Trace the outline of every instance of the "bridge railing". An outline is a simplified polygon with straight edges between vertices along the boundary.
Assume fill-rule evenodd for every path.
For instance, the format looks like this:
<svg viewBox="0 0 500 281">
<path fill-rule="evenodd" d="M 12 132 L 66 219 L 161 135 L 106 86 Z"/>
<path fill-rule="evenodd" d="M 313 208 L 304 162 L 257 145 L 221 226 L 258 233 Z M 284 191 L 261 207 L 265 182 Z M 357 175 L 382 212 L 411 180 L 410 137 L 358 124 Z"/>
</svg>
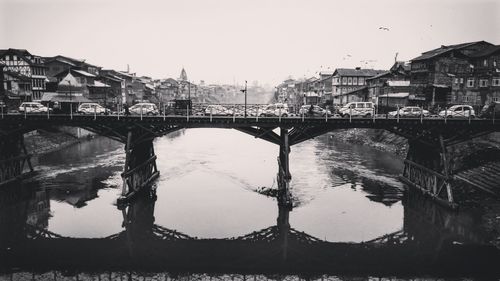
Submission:
<svg viewBox="0 0 500 281">
<path fill-rule="evenodd" d="M 223 104 L 193 103 L 183 108 L 175 107 L 167 103 L 157 103 L 154 110 L 149 110 L 131 111 L 126 109 L 128 108 L 117 104 L 115 112 L 108 109 L 95 107 L 90 110 L 82 112 L 75 111 L 79 106 L 72 106 L 72 110 L 68 111 L 63 111 L 59 108 L 48 106 L 37 108 L 27 108 L 27 106 L 21 107 L 16 110 L 6 110 L 6 106 L 0 106 L 0 118 L 4 118 L 4 116 L 13 114 L 26 116 L 33 115 L 45 115 L 49 120 L 51 116 L 58 116 L 65 115 L 71 117 L 81 115 L 94 116 L 95 119 L 100 115 L 116 116 L 118 119 L 128 115 L 137 116 L 144 118 L 152 116 L 182 116 L 197 117 L 201 116 L 213 118 L 222 116 L 224 117 L 243 118 L 288 117 L 305 119 L 324 118 L 328 119 L 333 118 L 347 118 L 351 120 L 354 118 L 369 118 L 374 120 L 383 118 L 390 119 L 442 119 L 446 121 L 450 119 L 467 119 L 470 121 L 476 118 L 492 120 L 494 124 L 500 117 L 499 108 L 494 108 L 486 112 L 473 109 L 464 105 L 458 109 L 451 107 L 432 112 L 419 107 L 411 107 L 411 111 L 406 107 L 398 107 L 395 111 L 379 114 L 376 107 L 358 108 L 344 108 L 338 109 L 334 112 L 324 111 L 328 113 L 322 115 L 312 114 L 302 108 L 295 108 L 277 104 L 230 104 Z"/>
</svg>

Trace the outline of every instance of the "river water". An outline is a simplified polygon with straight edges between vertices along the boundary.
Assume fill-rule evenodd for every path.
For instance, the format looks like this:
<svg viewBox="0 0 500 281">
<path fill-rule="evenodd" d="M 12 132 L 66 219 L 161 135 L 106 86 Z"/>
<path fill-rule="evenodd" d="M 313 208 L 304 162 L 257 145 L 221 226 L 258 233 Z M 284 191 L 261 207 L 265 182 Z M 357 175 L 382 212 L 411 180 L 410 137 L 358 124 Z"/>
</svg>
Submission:
<svg viewBox="0 0 500 281">
<path fill-rule="evenodd" d="M 403 166 L 401 158 L 366 146 L 339 142 L 327 134 L 294 146 L 290 154 L 291 186 L 294 208 L 283 213 L 278 207 L 276 199 L 260 194 L 260 190 L 278 188 L 276 183 L 278 146 L 233 130 L 221 129 L 187 129 L 156 139 L 154 143 L 160 177 L 155 184 L 154 201 L 145 220 L 156 226 L 193 238 L 209 241 L 233 240 L 278 225 L 285 217 L 287 226 L 306 237 L 337 245 L 361 245 L 366 242 L 392 240 L 416 240 L 432 248 L 436 239 L 452 245 L 487 245 L 488 237 L 477 224 L 475 214 L 450 212 L 418 196 L 410 195 L 406 187 L 397 179 Z M 123 145 L 102 137 L 98 137 L 33 159 L 38 175 L 20 185 L 2 190 L 2 197 L 9 198 L 0 208 L 0 250 L 9 249 L 19 239 L 15 230 L 26 232 L 26 225 L 47 236 L 62 236 L 72 241 L 81 238 L 87 241 L 115 236 L 125 230 L 124 211 L 117 209 L 116 200 L 121 193 L 122 181 L 120 175 L 123 169 L 124 153 Z"/>
</svg>

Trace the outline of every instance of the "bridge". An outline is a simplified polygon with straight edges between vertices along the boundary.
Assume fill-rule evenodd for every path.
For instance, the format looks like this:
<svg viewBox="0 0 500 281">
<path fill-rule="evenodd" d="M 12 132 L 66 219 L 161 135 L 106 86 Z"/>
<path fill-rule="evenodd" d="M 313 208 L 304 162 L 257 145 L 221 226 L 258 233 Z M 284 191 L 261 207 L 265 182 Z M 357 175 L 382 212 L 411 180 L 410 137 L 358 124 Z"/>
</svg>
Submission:
<svg viewBox="0 0 500 281">
<path fill-rule="evenodd" d="M 230 116 L 198 115 L 159 115 L 155 116 L 114 114 L 110 115 L 54 114 L 45 114 L 2 114 L 0 118 L 0 185 L 21 178 L 27 173 L 35 171 L 30 162 L 30 156 L 23 144 L 23 134 L 30 131 L 55 126 L 69 126 L 82 128 L 124 143 L 126 159 L 122 175 L 123 185 L 121 202 L 126 201 L 143 187 L 151 184 L 159 175 L 153 143 L 154 139 L 181 129 L 192 128 L 217 128 L 234 129 L 260 139 L 279 145 L 278 167 L 278 192 L 285 195 L 280 197 L 284 205 L 291 206 L 291 198 L 289 194 L 289 183 L 291 179 L 289 157 L 291 146 L 337 129 L 360 128 L 383 129 L 408 139 L 409 151 L 405 161 L 401 178 L 407 184 L 420 190 L 438 202 L 454 208 L 458 206 L 454 196 L 454 182 L 458 179 L 464 179 L 463 175 L 456 177 L 451 164 L 454 154 L 447 148 L 477 137 L 500 131 L 500 119 L 481 119 L 469 117 L 419 117 L 409 118 L 372 115 L 363 118 L 330 116 L 317 117 L 295 116 L 280 116 L 270 117 L 234 115 Z M 499 195 L 500 191 L 484 185 L 480 183 L 468 182 L 473 186 L 495 196 Z"/>
<path fill-rule="evenodd" d="M 0 242 L 0 272 L 25 271 L 41 272 L 59 270 L 92 273 L 106 271 L 139 273 L 144 272 L 169 272 L 203 274 L 220 274 L 225 273 L 252 276 L 299 273 L 306 276 L 337 275 L 400 275 L 435 274 L 442 276 L 493 276 L 500 273 L 497 263 L 500 258 L 500 250 L 488 245 L 488 241 L 477 234 L 475 229 L 463 223 L 455 213 L 424 200 L 422 196 L 406 196 L 404 223 L 402 230 L 369 241 L 358 243 L 328 242 L 293 228 L 289 221 L 290 208 L 278 204 L 278 213 L 275 225 L 241 236 L 223 239 L 201 239 L 155 224 L 154 212 L 156 199 L 155 189 L 142 189 L 132 200 L 120 207 L 123 215 L 123 231 L 103 238 L 78 238 L 66 237 L 27 223 L 29 205 L 22 200 L 33 200 L 29 187 L 19 188 L 12 186 L 8 192 L 12 197 L 3 199 L 0 205 Z"/>
</svg>

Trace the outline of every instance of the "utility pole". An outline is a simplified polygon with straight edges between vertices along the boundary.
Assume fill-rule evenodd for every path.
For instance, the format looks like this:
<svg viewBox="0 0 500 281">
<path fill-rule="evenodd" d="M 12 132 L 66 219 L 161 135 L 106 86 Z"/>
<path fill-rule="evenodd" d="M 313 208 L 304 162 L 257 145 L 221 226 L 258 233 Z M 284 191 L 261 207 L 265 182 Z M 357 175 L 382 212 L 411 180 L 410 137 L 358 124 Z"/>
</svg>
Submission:
<svg viewBox="0 0 500 281">
<path fill-rule="evenodd" d="M 239 91 L 244 92 L 245 96 L 244 112 L 244 118 L 248 117 L 247 116 L 247 80 L 245 80 L 245 88 L 242 90 Z"/>
</svg>

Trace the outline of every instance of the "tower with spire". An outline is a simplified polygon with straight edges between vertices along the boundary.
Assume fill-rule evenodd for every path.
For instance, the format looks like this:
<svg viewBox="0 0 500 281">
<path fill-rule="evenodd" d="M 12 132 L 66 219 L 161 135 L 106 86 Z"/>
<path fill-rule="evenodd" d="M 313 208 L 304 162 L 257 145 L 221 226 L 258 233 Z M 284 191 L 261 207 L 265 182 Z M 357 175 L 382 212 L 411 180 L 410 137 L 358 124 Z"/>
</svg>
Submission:
<svg viewBox="0 0 500 281">
<path fill-rule="evenodd" d="M 188 80 L 186 72 L 184 68 L 183 67 L 179 78 L 180 81 L 186 81 Z"/>
</svg>

